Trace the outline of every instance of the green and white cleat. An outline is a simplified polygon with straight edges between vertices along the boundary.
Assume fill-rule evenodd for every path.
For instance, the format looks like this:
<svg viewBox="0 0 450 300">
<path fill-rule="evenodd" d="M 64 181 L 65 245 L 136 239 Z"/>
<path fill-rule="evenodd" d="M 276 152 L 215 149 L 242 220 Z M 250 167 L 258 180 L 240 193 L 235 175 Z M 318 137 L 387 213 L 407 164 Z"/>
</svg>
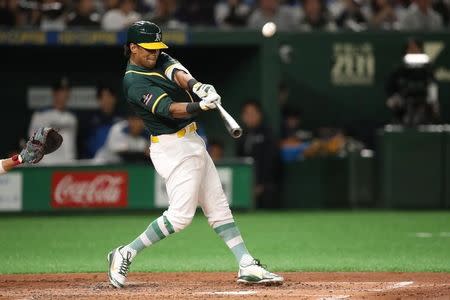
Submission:
<svg viewBox="0 0 450 300">
<path fill-rule="evenodd" d="M 131 262 L 131 253 L 128 251 L 124 257 L 120 250 L 124 247 L 120 246 L 109 253 L 107 257 L 109 264 L 109 270 L 108 274 L 110 282 L 114 287 L 118 288 L 122 288 L 126 282 L 127 276 Z"/>
<path fill-rule="evenodd" d="M 265 269 L 265 266 L 262 265 L 258 259 L 254 259 L 252 263 L 246 266 L 240 266 L 237 282 L 239 283 L 252 284 L 268 284 L 266 285 L 275 284 L 282 284 L 285 279 L 281 276 L 270 272 Z"/>
</svg>

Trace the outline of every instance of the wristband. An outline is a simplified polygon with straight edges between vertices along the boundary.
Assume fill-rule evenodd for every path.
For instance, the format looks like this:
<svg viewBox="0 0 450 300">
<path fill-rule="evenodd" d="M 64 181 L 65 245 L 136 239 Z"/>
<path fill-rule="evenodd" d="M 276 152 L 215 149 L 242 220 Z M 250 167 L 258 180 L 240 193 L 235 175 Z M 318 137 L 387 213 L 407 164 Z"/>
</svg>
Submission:
<svg viewBox="0 0 450 300">
<path fill-rule="evenodd" d="M 190 114 L 195 114 L 202 111 L 201 107 L 200 106 L 199 102 L 195 102 L 191 103 L 188 103 L 186 107 L 186 112 Z"/>
<path fill-rule="evenodd" d="M 11 157 L 12 161 L 13 161 L 15 166 L 21 164 L 22 162 L 22 157 L 19 155 L 15 155 Z"/>
<path fill-rule="evenodd" d="M 189 80 L 188 83 L 188 87 L 189 91 L 193 92 L 191 91 L 193 91 L 193 86 L 197 83 L 199 82 L 195 79 L 193 78 Z"/>
</svg>

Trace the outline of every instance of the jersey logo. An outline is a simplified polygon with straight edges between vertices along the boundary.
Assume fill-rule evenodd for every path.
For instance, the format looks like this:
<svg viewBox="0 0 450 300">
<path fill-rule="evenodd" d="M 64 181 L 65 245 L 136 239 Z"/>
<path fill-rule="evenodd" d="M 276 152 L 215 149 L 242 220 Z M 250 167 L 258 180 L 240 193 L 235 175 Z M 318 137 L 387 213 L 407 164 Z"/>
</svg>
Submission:
<svg viewBox="0 0 450 300">
<path fill-rule="evenodd" d="M 148 105 L 150 102 L 153 96 L 152 94 L 145 94 L 147 95 L 143 95 L 142 99 L 141 97 L 141 102 L 147 106 L 148 106 Z"/>
<path fill-rule="evenodd" d="M 156 33 L 156 37 L 155 40 L 156 42 L 160 42 L 161 40 L 161 34 L 160 33 Z"/>
</svg>

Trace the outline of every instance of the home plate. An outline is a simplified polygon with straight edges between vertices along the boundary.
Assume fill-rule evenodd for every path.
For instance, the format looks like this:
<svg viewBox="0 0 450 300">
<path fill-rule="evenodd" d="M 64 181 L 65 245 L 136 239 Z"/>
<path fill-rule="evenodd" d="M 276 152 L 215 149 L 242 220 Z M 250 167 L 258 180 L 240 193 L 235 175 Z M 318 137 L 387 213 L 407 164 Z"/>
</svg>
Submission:
<svg viewBox="0 0 450 300">
<path fill-rule="evenodd" d="M 194 294 L 211 295 L 253 295 L 257 294 L 257 291 L 216 291 L 212 292 L 202 292 L 196 293 Z"/>
</svg>

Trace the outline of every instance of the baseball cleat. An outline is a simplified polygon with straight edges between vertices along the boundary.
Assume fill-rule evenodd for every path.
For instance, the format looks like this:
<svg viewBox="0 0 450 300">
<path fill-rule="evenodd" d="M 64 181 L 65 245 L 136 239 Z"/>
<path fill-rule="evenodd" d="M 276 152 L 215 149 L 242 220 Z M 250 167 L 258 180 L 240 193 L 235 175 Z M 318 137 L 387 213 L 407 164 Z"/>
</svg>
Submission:
<svg viewBox="0 0 450 300">
<path fill-rule="evenodd" d="M 107 257 L 109 264 L 109 270 L 108 274 L 110 282 L 114 287 L 118 288 L 122 288 L 125 283 L 131 262 L 131 253 L 128 251 L 124 257 L 120 250 L 125 246 L 120 246 L 109 253 Z"/>
<path fill-rule="evenodd" d="M 272 273 L 266 270 L 265 267 L 261 264 L 259 260 L 254 259 L 252 263 L 246 266 L 240 266 L 237 282 L 239 283 L 254 284 L 281 284 L 285 280 L 282 276 Z"/>
</svg>

